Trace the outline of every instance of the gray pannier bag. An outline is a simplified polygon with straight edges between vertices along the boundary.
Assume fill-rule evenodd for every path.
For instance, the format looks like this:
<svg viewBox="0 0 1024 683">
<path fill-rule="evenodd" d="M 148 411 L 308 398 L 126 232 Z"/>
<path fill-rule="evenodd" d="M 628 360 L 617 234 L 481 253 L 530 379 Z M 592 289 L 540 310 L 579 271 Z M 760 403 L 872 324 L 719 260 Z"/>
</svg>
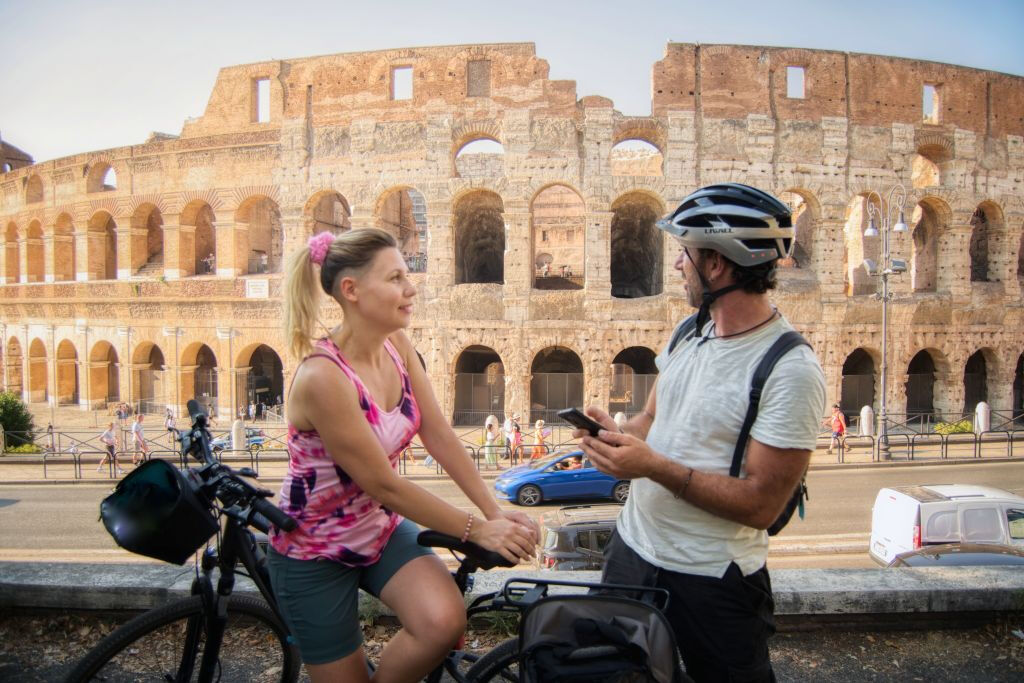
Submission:
<svg viewBox="0 0 1024 683">
<path fill-rule="evenodd" d="M 688 679 L 680 671 L 676 642 L 669 623 L 660 609 L 651 603 L 609 593 L 610 585 L 582 584 L 600 592 L 585 594 L 557 594 L 538 599 L 525 610 L 519 626 L 519 680 L 525 683 L 565 682 L 608 683 L 646 682 L 677 683 Z M 669 594 L 662 589 L 615 585 L 616 590 L 653 594 L 665 605 Z M 540 583 L 560 585 L 581 585 L 574 582 L 536 581 Z"/>
</svg>

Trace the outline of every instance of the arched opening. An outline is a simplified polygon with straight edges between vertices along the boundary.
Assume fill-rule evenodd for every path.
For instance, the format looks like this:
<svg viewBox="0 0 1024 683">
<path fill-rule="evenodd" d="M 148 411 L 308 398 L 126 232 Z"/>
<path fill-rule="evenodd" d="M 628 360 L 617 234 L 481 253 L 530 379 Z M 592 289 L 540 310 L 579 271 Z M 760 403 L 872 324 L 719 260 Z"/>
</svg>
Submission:
<svg viewBox="0 0 1024 683">
<path fill-rule="evenodd" d="M 658 200 L 644 193 L 635 192 L 624 195 L 612 204 L 613 215 L 610 232 L 611 296 L 618 298 L 637 298 L 660 294 L 662 290 L 663 241 L 661 233 L 655 226 L 655 222 L 663 212 L 663 207 Z"/>
<path fill-rule="evenodd" d="M 139 276 L 146 277 L 158 277 L 164 275 L 164 234 L 162 228 L 163 222 L 161 213 L 157 207 L 152 204 L 143 204 L 137 208 L 131 219 L 131 272 Z"/>
<path fill-rule="evenodd" d="M 7 173 L 12 170 L 12 166 L 9 162 L 0 163 L 0 173 Z"/>
<path fill-rule="evenodd" d="M 250 352 L 243 351 L 239 358 L 238 368 L 249 368 L 244 376 L 239 375 L 236 396 L 236 411 L 240 406 L 248 416 L 249 405 L 254 406 L 254 414 L 257 419 L 262 419 L 267 408 L 279 405 L 282 400 L 284 390 L 283 365 L 279 355 L 267 345 L 258 345 Z"/>
<path fill-rule="evenodd" d="M 74 240 L 74 229 L 72 218 L 66 213 L 62 213 L 57 218 L 54 225 L 53 250 L 53 260 L 52 267 L 54 275 L 54 280 L 58 282 L 75 280 L 76 274 L 76 252 Z"/>
<path fill-rule="evenodd" d="M 72 342 L 65 339 L 58 345 L 57 354 L 57 376 L 56 389 L 58 405 L 78 405 L 80 392 L 77 351 Z"/>
<path fill-rule="evenodd" d="M 341 194 L 331 191 L 324 191 L 313 196 L 307 204 L 305 212 L 308 234 L 315 235 L 325 231 L 338 235 L 351 229 L 351 213 L 348 202 Z"/>
<path fill-rule="evenodd" d="M 998 206 L 991 202 L 984 202 L 975 211 L 971 220 L 972 230 L 969 251 L 971 266 L 971 282 L 1001 281 L 996 258 L 998 250 L 998 240 L 1002 232 L 1002 213 Z"/>
<path fill-rule="evenodd" d="M 1018 358 L 1014 375 L 1013 386 L 1012 413 L 1016 422 L 1020 423 L 1024 421 L 1024 352 Z"/>
<path fill-rule="evenodd" d="M 542 349 L 535 357 L 531 365 L 530 406 L 530 422 L 542 419 L 549 423 L 557 420 L 557 412 L 562 409 L 583 406 L 584 374 L 582 361 L 576 353 L 567 348 L 555 346 Z"/>
<path fill-rule="evenodd" d="M 844 262 L 845 284 L 848 297 L 875 293 L 877 286 L 876 279 L 868 274 L 864 261 L 868 258 L 878 264 L 880 257 L 880 237 L 865 237 L 864 232 L 869 224 L 869 200 L 867 196 L 859 195 L 852 199 L 847 208 L 847 216 L 844 228 L 845 256 Z M 870 204 L 879 216 L 880 204 L 876 196 L 871 195 Z"/>
<path fill-rule="evenodd" d="M 163 414 L 167 406 L 165 380 L 165 358 L 161 349 L 153 343 L 145 342 L 136 349 L 133 358 L 133 364 L 137 366 L 133 371 L 133 383 L 137 388 L 137 411 L 149 414 Z"/>
<path fill-rule="evenodd" d="M 505 226 L 503 215 L 503 202 L 497 194 L 489 191 L 479 190 L 467 194 L 458 200 L 454 209 L 455 242 L 455 284 L 472 283 L 504 283 Z"/>
<path fill-rule="evenodd" d="M 6 364 L 6 390 L 16 395 L 19 399 L 23 399 L 23 357 L 21 344 L 17 338 L 13 337 L 8 341 L 7 350 L 4 360 Z"/>
<path fill-rule="evenodd" d="M 107 341 L 100 341 L 94 345 L 89 355 L 89 379 L 90 403 L 92 407 L 105 407 L 120 401 L 119 378 L 119 361 L 117 353 L 113 346 Z"/>
<path fill-rule="evenodd" d="M 42 224 L 37 220 L 33 220 L 28 226 L 26 242 L 26 282 L 40 282 L 44 281 L 45 262 Z"/>
<path fill-rule="evenodd" d="M 48 401 L 48 362 L 47 353 L 44 343 L 37 338 L 30 343 L 29 354 L 29 384 L 28 403 L 42 403 Z"/>
<path fill-rule="evenodd" d="M 908 365 L 906 389 L 907 405 L 906 413 L 910 416 L 920 415 L 929 416 L 935 414 L 934 401 L 934 389 L 936 366 L 931 354 L 926 350 L 921 350 L 913 357 Z"/>
<path fill-rule="evenodd" d="M 941 145 L 935 144 L 929 144 L 919 147 L 911 162 L 911 179 L 912 187 L 917 189 L 941 185 L 941 171 L 943 166 L 951 157 L 949 151 Z"/>
<path fill-rule="evenodd" d="M 938 209 L 926 199 L 916 205 L 911 219 L 913 249 L 911 260 L 911 279 L 913 292 L 935 292 L 937 287 L 938 245 L 940 237 L 941 223 Z"/>
<path fill-rule="evenodd" d="M 623 412 L 629 418 L 643 410 L 648 396 L 656 381 L 658 372 L 655 362 L 656 354 L 648 348 L 635 346 L 626 348 L 617 354 L 611 363 L 611 382 L 609 396 L 609 413 L 613 415 L 618 412 Z"/>
<path fill-rule="evenodd" d="M 814 238 L 817 226 L 817 212 L 812 206 L 813 202 L 810 195 L 798 190 L 790 190 L 780 194 L 780 199 L 790 207 L 795 235 L 795 239 L 789 257 L 779 260 L 779 267 L 809 268 L 811 264 L 813 254 Z"/>
<path fill-rule="evenodd" d="M 501 418 L 504 413 L 504 401 L 505 381 L 503 364 L 498 354 L 491 348 L 479 345 L 473 345 L 462 351 L 458 358 L 455 368 L 455 395 L 453 421 L 453 425 L 484 425 L 487 416 L 492 414 Z"/>
<path fill-rule="evenodd" d="M 193 226 L 193 231 L 182 230 L 180 234 L 181 276 L 202 275 L 216 275 L 216 234 L 214 224 L 215 217 L 212 208 L 204 202 L 192 202 L 182 213 L 180 221 L 182 226 Z"/>
<path fill-rule="evenodd" d="M 248 248 L 244 251 L 249 254 L 246 273 L 251 274 L 274 273 L 280 272 L 282 263 L 283 237 L 279 207 L 274 201 L 264 196 L 248 197 L 236 211 L 235 224 L 247 226 Z"/>
<path fill-rule="evenodd" d="M 25 188 L 25 200 L 26 204 L 30 204 L 42 202 L 44 197 L 44 192 L 42 180 L 38 175 L 34 174 L 28 178 Z"/>
<path fill-rule="evenodd" d="M 611 176 L 662 176 L 664 159 L 663 155 L 660 149 L 649 141 L 637 138 L 629 138 L 619 142 L 611 148 L 610 159 Z"/>
<path fill-rule="evenodd" d="M 110 164 L 105 162 L 99 162 L 91 166 L 88 171 L 86 186 L 87 193 L 110 191 L 116 190 L 117 184 L 117 177 L 116 172 Z"/>
<path fill-rule="evenodd" d="M 112 216 L 103 210 L 93 215 L 88 224 L 88 257 L 89 279 L 117 279 L 117 226 Z"/>
<path fill-rule="evenodd" d="M 5 263 L 5 282 L 9 284 L 20 282 L 20 256 L 19 231 L 17 226 L 14 222 L 10 222 L 7 226 L 5 233 L 5 251 L 4 255 Z"/>
<path fill-rule="evenodd" d="M 580 289 L 584 286 L 585 228 L 585 208 L 582 198 L 572 189 L 563 185 L 552 185 L 538 193 L 531 204 L 532 237 L 534 258 L 534 288 L 551 290 Z"/>
<path fill-rule="evenodd" d="M 192 373 L 183 373 L 181 389 L 183 402 L 194 398 L 208 415 L 217 415 L 218 384 L 217 379 L 217 362 L 214 352 L 208 345 L 200 343 L 193 343 L 182 354 L 182 364 L 185 369 L 192 367 Z"/>
<path fill-rule="evenodd" d="M 419 273 L 426 272 L 428 238 L 425 200 L 420 192 L 411 188 L 398 188 L 385 193 L 377 205 L 377 227 L 392 235 L 395 239 L 399 249 L 405 259 L 410 272 Z"/>
<path fill-rule="evenodd" d="M 987 380 L 988 371 L 986 359 L 983 351 L 979 350 L 972 354 L 965 363 L 963 379 L 964 387 L 964 413 L 973 413 L 978 403 L 988 401 Z"/>
<path fill-rule="evenodd" d="M 462 178 L 499 177 L 504 175 L 504 164 L 505 150 L 499 141 L 489 138 L 476 138 L 463 145 L 457 150 L 455 158 L 455 168 L 457 176 Z"/>
<path fill-rule="evenodd" d="M 875 399 L 875 363 L 871 355 L 864 348 L 857 348 L 845 360 L 842 369 L 842 378 L 840 404 L 841 411 L 848 415 L 858 415 L 863 406 L 873 406 Z"/>
</svg>

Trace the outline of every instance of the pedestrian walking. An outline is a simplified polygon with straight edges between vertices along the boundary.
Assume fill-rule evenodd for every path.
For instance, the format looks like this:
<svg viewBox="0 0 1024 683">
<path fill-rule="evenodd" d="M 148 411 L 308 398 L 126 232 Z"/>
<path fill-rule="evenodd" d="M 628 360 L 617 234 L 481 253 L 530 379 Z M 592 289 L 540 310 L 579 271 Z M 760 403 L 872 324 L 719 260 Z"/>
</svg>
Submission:
<svg viewBox="0 0 1024 683">
<path fill-rule="evenodd" d="M 250 402 L 248 409 L 248 417 L 250 421 L 254 421 L 256 416 L 256 405 L 254 402 Z"/>
<path fill-rule="evenodd" d="M 546 445 L 546 439 L 551 433 L 550 429 L 545 428 L 545 420 L 539 419 L 535 422 L 534 443 L 531 452 L 531 460 L 535 460 L 544 457 L 548 452 Z"/>
<path fill-rule="evenodd" d="M 96 472 L 102 472 L 104 465 L 110 460 L 115 465 L 117 475 L 124 474 L 117 460 L 116 451 L 118 441 L 114 422 L 110 422 L 107 429 L 99 436 L 100 443 L 104 445 L 106 453 L 101 460 Z"/>
<path fill-rule="evenodd" d="M 133 440 L 132 461 L 133 466 L 137 465 L 137 459 L 140 453 L 143 461 L 148 460 L 150 453 L 150 449 L 145 439 L 143 424 L 144 414 L 139 414 L 132 425 L 131 431 Z"/>
<path fill-rule="evenodd" d="M 484 448 L 485 450 L 485 462 L 488 469 L 498 469 L 498 460 L 497 453 L 500 434 L 497 423 L 495 418 L 495 421 L 486 423 L 484 438 L 485 442 Z"/>
<path fill-rule="evenodd" d="M 845 434 L 847 427 L 845 416 L 841 410 L 839 402 L 832 405 L 832 414 L 823 421 L 823 425 L 831 428 L 831 440 L 827 453 L 832 454 L 834 448 L 838 447 Z"/>
</svg>

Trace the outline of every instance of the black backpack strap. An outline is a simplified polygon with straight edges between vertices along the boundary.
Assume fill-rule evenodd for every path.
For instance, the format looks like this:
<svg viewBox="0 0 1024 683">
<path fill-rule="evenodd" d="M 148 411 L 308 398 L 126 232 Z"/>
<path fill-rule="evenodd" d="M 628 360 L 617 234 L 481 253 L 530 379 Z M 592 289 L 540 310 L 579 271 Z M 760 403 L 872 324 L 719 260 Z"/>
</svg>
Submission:
<svg viewBox="0 0 1024 683">
<path fill-rule="evenodd" d="M 795 347 L 801 345 L 811 346 L 798 332 L 792 330 L 784 333 L 774 342 L 756 368 L 751 382 L 750 397 L 748 408 L 739 435 L 734 452 L 729 476 L 738 477 L 752 426 L 757 417 L 761 395 L 765 383 L 779 359 Z"/>
<path fill-rule="evenodd" d="M 680 341 L 692 337 L 696 332 L 696 322 L 697 314 L 695 313 L 682 321 L 677 327 L 670 340 L 667 353 L 671 354 Z"/>
</svg>

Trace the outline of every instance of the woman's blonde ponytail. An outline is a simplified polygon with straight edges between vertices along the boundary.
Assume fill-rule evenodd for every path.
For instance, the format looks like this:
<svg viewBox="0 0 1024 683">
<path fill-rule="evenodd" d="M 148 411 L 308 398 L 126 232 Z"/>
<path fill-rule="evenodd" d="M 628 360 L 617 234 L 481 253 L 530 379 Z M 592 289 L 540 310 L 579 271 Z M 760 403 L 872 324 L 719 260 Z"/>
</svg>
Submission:
<svg viewBox="0 0 1024 683">
<path fill-rule="evenodd" d="M 283 331 L 288 350 L 294 359 L 300 360 L 306 357 L 312 350 L 312 338 L 317 324 L 320 301 L 320 286 L 310 258 L 310 250 L 308 246 L 304 246 L 291 254 L 287 263 L 283 302 Z"/>
</svg>

